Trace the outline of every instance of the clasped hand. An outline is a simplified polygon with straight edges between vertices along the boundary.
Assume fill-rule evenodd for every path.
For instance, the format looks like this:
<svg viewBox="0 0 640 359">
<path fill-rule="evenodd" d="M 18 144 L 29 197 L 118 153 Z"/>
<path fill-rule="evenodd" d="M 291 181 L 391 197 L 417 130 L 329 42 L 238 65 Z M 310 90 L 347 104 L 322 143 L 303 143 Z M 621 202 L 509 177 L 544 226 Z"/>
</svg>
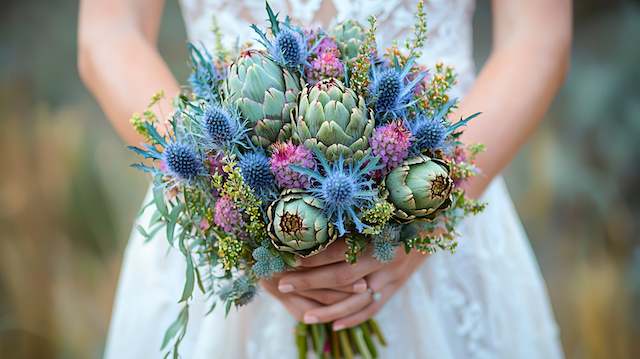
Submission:
<svg viewBox="0 0 640 359">
<path fill-rule="evenodd" d="M 388 263 L 382 263 L 368 255 L 361 256 L 355 265 L 345 262 L 345 243 L 341 241 L 330 246 L 324 252 L 308 258 L 300 259 L 296 270 L 278 274 L 270 279 L 261 281 L 261 285 L 272 295 L 279 300 L 296 319 L 309 324 L 333 322 L 333 331 L 355 326 L 374 316 L 392 296 L 408 279 L 424 260 L 426 255 L 414 251 L 408 254 L 401 248 L 396 249 L 396 257 Z"/>
</svg>

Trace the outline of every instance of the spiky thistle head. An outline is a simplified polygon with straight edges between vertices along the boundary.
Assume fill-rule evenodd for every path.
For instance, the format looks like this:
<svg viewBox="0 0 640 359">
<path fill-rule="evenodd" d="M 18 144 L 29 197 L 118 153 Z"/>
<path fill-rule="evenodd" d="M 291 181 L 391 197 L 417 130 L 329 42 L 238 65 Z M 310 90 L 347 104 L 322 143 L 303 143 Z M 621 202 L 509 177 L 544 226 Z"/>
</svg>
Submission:
<svg viewBox="0 0 640 359">
<path fill-rule="evenodd" d="M 407 109 L 415 103 L 414 96 L 415 88 L 426 75 L 424 72 L 417 75 L 409 80 L 408 76 L 413 65 L 413 60 L 408 60 L 403 69 L 397 66 L 389 68 L 383 64 L 372 69 L 372 77 L 369 92 L 369 100 L 375 113 L 376 119 L 383 120 L 401 118 L 405 115 Z"/>
<path fill-rule="evenodd" d="M 205 111 L 203 115 L 203 125 L 207 135 L 213 144 L 220 147 L 232 141 L 237 137 L 238 127 L 238 122 L 229 111 L 219 105 L 211 104 Z"/>
<path fill-rule="evenodd" d="M 283 27 L 280 32 L 275 36 L 273 49 L 275 53 L 271 53 L 278 61 L 280 63 L 286 67 L 295 68 L 303 64 L 306 60 L 308 53 L 306 42 L 302 34 L 287 27 Z"/>
<path fill-rule="evenodd" d="M 466 124 L 472 119 L 478 116 L 481 113 L 476 113 L 463 119 L 455 123 L 450 123 L 446 117 L 449 113 L 452 107 L 457 103 L 455 99 L 448 102 L 437 112 L 432 116 L 421 113 L 411 122 L 409 122 L 409 127 L 414 138 L 414 142 L 412 146 L 411 151 L 416 154 L 426 150 L 431 151 L 439 150 L 444 148 L 447 142 L 447 137 L 454 132 Z"/>
<path fill-rule="evenodd" d="M 315 168 L 316 164 L 311 151 L 302 145 L 295 145 L 291 142 L 283 143 L 277 142 L 272 146 L 271 165 L 271 169 L 279 186 L 286 189 L 291 189 L 298 188 L 303 189 L 308 187 L 310 183 L 310 178 L 291 169 L 289 165 L 297 165 L 311 169 Z"/>
<path fill-rule="evenodd" d="M 386 263 L 392 261 L 395 256 L 396 249 L 400 244 L 400 228 L 397 226 L 386 225 L 380 233 L 374 235 L 372 241 L 373 249 L 372 256 L 381 262 Z"/>
<path fill-rule="evenodd" d="M 377 172 L 377 176 L 382 176 L 401 164 L 405 160 L 408 155 L 412 139 L 412 134 L 401 121 L 394 121 L 390 123 L 376 128 L 369 142 L 372 150 L 373 155 L 378 156 L 382 165 L 384 166 L 381 170 Z"/>
<path fill-rule="evenodd" d="M 324 203 L 325 215 L 331 220 L 338 230 L 340 235 L 344 235 L 347 231 L 346 226 L 348 222 L 352 222 L 358 232 L 362 233 L 366 225 L 362 223 L 356 211 L 360 208 L 365 208 L 375 203 L 378 193 L 373 187 L 374 182 L 368 177 L 372 172 L 380 168 L 377 157 L 366 156 L 354 164 L 346 165 L 342 157 L 330 164 L 321 152 L 316 150 L 315 155 L 321 165 L 321 171 L 313 170 L 299 166 L 291 166 L 291 168 L 313 179 L 312 187 L 308 190 L 310 194 Z"/>
<path fill-rule="evenodd" d="M 262 151 L 255 151 L 242 155 L 238 164 L 242 176 L 245 183 L 255 192 L 257 196 L 263 198 L 269 196 L 274 192 L 275 184 L 275 179 L 273 174 L 270 169 L 270 161 Z"/>
<path fill-rule="evenodd" d="M 411 131 L 415 139 L 411 150 L 416 153 L 419 153 L 424 150 L 434 151 L 443 147 L 447 134 L 447 126 L 438 118 L 421 115 L 415 119 L 411 127 Z"/>
<path fill-rule="evenodd" d="M 255 25 L 250 26 L 259 36 L 258 40 L 266 49 L 272 59 L 281 66 L 292 69 L 301 69 L 307 62 L 307 58 L 309 55 L 308 41 L 303 32 L 286 23 L 280 23 L 276 19 L 277 29 L 272 25 L 271 29 L 274 36 L 270 39 L 266 33 Z"/>
<path fill-rule="evenodd" d="M 179 179 L 190 181 L 194 179 L 202 173 L 203 167 L 200 157 L 196 151 L 190 146 L 184 143 L 178 142 L 172 142 L 167 145 L 164 150 L 162 159 L 166 165 L 169 173 Z"/>
<path fill-rule="evenodd" d="M 194 44 L 188 44 L 188 48 L 190 51 L 190 63 L 192 68 L 192 72 L 187 80 L 194 94 L 198 97 L 207 100 L 209 100 L 217 98 L 218 88 L 217 90 L 218 84 L 224 77 L 220 71 L 216 67 L 210 53 L 204 48 L 198 49 Z"/>
</svg>

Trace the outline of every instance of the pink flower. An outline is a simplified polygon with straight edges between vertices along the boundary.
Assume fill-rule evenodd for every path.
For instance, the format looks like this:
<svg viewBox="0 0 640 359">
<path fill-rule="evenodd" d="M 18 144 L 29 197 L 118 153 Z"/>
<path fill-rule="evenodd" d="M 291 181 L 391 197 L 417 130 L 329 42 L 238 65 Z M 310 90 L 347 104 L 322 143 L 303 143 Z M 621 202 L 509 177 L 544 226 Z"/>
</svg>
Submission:
<svg viewBox="0 0 640 359">
<path fill-rule="evenodd" d="M 376 178 L 385 175 L 398 166 L 403 163 L 408 155 L 409 149 L 411 142 L 411 133 L 399 120 L 376 128 L 370 140 L 370 144 L 373 154 L 380 158 L 381 164 L 385 167 L 376 173 Z"/>
<path fill-rule="evenodd" d="M 240 212 L 231 198 L 227 195 L 223 196 L 216 202 L 214 214 L 214 223 L 226 232 L 234 234 L 240 237 L 244 236 L 244 232 L 242 228 L 244 227 L 245 223 Z"/>
<path fill-rule="evenodd" d="M 297 172 L 290 168 L 290 165 L 298 165 L 310 169 L 315 168 L 315 161 L 310 150 L 302 145 L 295 145 L 290 142 L 284 143 L 277 142 L 273 146 L 272 155 L 270 160 L 271 170 L 274 174 L 277 182 L 280 187 L 288 189 L 297 188 L 307 188 L 309 185 L 309 178 L 306 176 Z"/>
<path fill-rule="evenodd" d="M 311 63 L 309 67 L 307 67 L 306 72 L 307 80 L 313 84 L 323 79 L 334 78 L 342 78 L 344 70 L 344 66 L 337 55 L 330 51 L 321 53 Z"/>
</svg>

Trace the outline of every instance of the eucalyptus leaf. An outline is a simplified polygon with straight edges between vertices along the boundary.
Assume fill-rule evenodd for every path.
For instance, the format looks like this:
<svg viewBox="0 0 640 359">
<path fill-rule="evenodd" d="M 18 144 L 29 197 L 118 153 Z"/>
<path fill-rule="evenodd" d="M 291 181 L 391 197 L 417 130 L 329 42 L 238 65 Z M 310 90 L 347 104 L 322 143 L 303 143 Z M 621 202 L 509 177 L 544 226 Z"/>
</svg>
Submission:
<svg viewBox="0 0 640 359">
<path fill-rule="evenodd" d="M 177 335 L 179 331 L 183 331 L 186 330 L 188 319 L 188 308 L 189 308 L 188 304 L 185 304 L 182 309 L 175 321 L 173 322 L 165 332 L 161 347 L 161 350 L 164 350 L 167 344 Z"/>
<path fill-rule="evenodd" d="M 161 187 L 157 186 L 154 186 L 153 190 L 154 202 L 158 211 L 162 214 L 163 217 L 168 217 L 168 210 L 165 202 L 164 193 Z"/>
<path fill-rule="evenodd" d="M 199 288 L 203 294 L 206 293 L 201 277 L 200 272 L 197 267 L 194 267 L 195 272 L 196 276 L 196 281 L 198 285 Z"/>
<path fill-rule="evenodd" d="M 153 173 L 157 170 L 154 167 L 148 166 L 142 163 L 134 163 L 129 166 L 135 169 L 139 170 L 146 173 Z"/>
<path fill-rule="evenodd" d="M 186 278 L 184 287 L 180 302 L 183 302 L 189 299 L 192 295 L 194 287 L 195 282 L 195 278 L 193 260 L 190 253 L 185 245 L 186 231 L 182 231 L 179 240 L 179 247 L 181 251 L 184 255 L 186 260 Z"/>
<path fill-rule="evenodd" d="M 178 218 L 184 206 L 183 204 L 179 204 L 172 208 L 170 213 L 167 218 L 166 230 L 166 234 L 168 242 L 173 246 L 175 228 L 177 223 Z"/>
</svg>

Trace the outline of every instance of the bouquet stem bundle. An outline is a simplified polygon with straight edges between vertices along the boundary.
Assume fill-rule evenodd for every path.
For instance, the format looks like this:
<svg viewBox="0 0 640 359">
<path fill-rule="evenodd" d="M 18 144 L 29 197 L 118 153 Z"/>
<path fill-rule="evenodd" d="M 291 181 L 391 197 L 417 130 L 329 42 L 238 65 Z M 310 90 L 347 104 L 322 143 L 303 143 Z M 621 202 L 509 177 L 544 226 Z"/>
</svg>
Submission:
<svg viewBox="0 0 640 359">
<path fill-rule="evenodd" d="M 306 359 L 309 351 L 315 352 L 317 358 L 330 359 L 328 358 L 338 359 L 342 358 L 351 359 L 359 355 L 365 359 L 373 359 L 379 357 L 378 349 L 374 342 L 375 339 L 383 346 L 387 345 L 386 340 L 381 331 L 377 322 L 373 319 L 370 319 L 365 322 L 357 326 L 350 328 L 337 331 L 333 330 L 331 324 L 309 324 L 299 323 L 296 328 L 296 343 L 298 350 L 298 357 L 301 359 Z"/>
</svg>

